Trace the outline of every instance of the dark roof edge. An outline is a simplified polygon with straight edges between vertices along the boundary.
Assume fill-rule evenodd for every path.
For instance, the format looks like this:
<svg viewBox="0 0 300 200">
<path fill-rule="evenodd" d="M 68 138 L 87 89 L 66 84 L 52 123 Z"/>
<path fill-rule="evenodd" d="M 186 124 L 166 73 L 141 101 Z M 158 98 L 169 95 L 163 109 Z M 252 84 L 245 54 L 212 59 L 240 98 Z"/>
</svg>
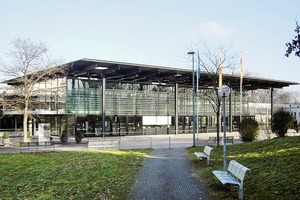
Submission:
<svg viewBox="0 0 300 200">
<path fill-rule="evenodd" d="M 152 65 L 146 64 L 142 64 L 126 62 L 114 61 L 103 60 L 87 58 L 82 58 L 82 59 L 71 62 L 69 63 L 72 63 L 78 61 L 83 61 L 105 63 L 112 64 L 129 65 L 139 67 L 149 68 L 164 69 L 175 70 L 186 72 L 192 72 L 192 70 L 191 69 L 181 68 L 177 68 L 169 66 Z M 261 77 L 251 76 L 245 76 L 244 74 L 243 78 L 255 80 L 268 81 L 276 82 L 281 83 L 285 83 L 291 85 L 300 85 L 300 83 L 299 82 L 287 81 L 277 79 L 273 79 Z M 232 74 L 223 74 L 224 76 L 231 77 L 240 78 L 240 75 Z M 200 72 L 203 73 L 207 74 L 207 72 Z"/>
</svg>

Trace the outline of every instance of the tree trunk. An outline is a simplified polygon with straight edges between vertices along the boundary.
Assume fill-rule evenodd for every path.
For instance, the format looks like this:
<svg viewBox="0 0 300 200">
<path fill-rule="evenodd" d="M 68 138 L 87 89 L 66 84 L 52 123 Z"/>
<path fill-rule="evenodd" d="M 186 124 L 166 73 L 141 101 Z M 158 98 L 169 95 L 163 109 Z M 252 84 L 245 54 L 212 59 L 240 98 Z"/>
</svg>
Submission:
<svg viewBox="0 0 300 200">
<path fill-rule="evenodd" d="M 28 128 L 27 124 L 28 118 L 28 111 L 25 110 L 23 116 L 23 139 L 25 143 L 27 140 L 27 132 Z"/>
<path fill-rule="evenodd" d="M 24 108 L 23 121 L 23 138 L 24 142 L 27 142 L 28 140 L 27 136 L 28 126 L 28 117 L 29 113 L 28 115 L 29 103 L 29 99 L 25 93 L 25 100 L 24 98 L 25 104 Z"/>
<path fill-rule="evenodd" d="M 217 117 L 217 146 L 219 147 L 220 132 L 220 106 L 218 106 Z"/>
<path fill-rule="evenodd" d="M 220 133 L 221 129 L 220 131 L 221 123 L 220 125 L 221 121 L 221 103 L 220 99 L 218 99 L 217 112 L 217 146 L 219 147 L 220 142 L 219 138 L 220 140 Z"/>
</svg>

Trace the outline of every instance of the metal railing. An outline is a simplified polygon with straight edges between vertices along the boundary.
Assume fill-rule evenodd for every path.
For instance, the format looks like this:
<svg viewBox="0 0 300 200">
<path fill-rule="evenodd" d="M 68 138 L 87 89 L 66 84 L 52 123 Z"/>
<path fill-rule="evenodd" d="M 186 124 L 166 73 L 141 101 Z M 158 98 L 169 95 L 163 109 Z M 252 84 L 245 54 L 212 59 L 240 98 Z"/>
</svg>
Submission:
<svg viewBox="0 0 300 200">
<path fill-rule="evenodd" d="M 148 135 L 150 136 L 134 136 L 112 137 L 95 137 L 87 138 L 88 140 L 88 149 L 124 149 L 134 149 L 157 148 L 167 148 L 184 147 L 188 147 L 192 146 L 192 142 L 191 136 L 185 136 L 181 137 L 172 135 L 173 136 L 162 135 L 158 136 L 154 136 Z M 201 142 L 205 143 L 205 140 L 201 141 L 199 139 L 199 142 Z"/>
</svg>

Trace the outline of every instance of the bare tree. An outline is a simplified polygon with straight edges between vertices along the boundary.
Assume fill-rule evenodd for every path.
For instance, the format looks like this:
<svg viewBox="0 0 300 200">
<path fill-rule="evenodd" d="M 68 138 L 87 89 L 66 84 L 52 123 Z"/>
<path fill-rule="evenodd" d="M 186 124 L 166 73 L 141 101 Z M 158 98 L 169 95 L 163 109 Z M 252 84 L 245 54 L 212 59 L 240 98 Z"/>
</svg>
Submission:
<svg viewBox="0 0 300 200">
<path fill-rule="evenodd" d="M 254 90 L 246 91 L 244 92 L 247 97 L 248 95 L 248 101 L 258 103 L 269 103 L 270 101 L 270 90 L 266 89 L 257 89 L 259 90 Z"/>
<path fill-rule="evenodd" d="M 299 103 L 300 97 L 300 92 L 298 91 L 291 91 L 287 92 L 289 93 L 292 100 L 291 103 L 295 103 L 295 104 Z"/>
<path fill-rule="evenodd" d="M 259 116 L 261 118 L 258 118 L 261 128 L 264 132 L 266 134 L 267 138 L 270 138 L 271 128 L 269 123 L 271 120 L 271 112 L 267 109 L 271 109 L 271 104 L 270 106 L 271 98 L 271 90 L 269 89 L 259 89 L 257 90 L 246 91 L 245 93 L 248 98 L 248 101 L 256 103 L 256 110 L 258 110 L 257 117 Z M 276 107 L 274 109 L 278 109 L 282 108 L 282 104 L 290 104 L 297 103 L 299 98 L 299 93 L 295 91 L 286 91 L 282 89 L 274 89 L 273 94 L 273 102 Z M 266 110 L 266 112 L 264 111 L 262 110 Z"/>
<path fill-rule="evenodd" d="M 278 103 L 285 104 L 294 104 L 299 103 L 299 92 L 297 91 L 286 91 L 282 90 L 279 92 L 277 92 L 275 97 L 273 97 L 277 100 L 274 102 Z M 278 91 L 277 89 L 276 91 Z"/>
<path fill-rule="evenodd" d="M 274 89 L 273 94 L 273 100 L 274 104 L 289 104 L 298 103 L 299 97 L 299 93 L 296 91 L 286 91 L 282 89 Z M 257 90 L 251 92 L 251 99 L 253 102 L 262 103 L 267 103 L 270 101 L 271 95 L 269 90 Z"/>
<path fill-rule="evenodd" d="M 7 56 L 9 59 L 4 66 L 3 72 L 8 76 L 12 78 L 6 82 L 14 87 L 12 94 L 9 94 L 10 97 L 2 98 L 2 103 L 7 107 L 14 110 L 21 112 L 23 116 L 23 125 L 24 141 L 27 141 L 28 121 L 32 116 L 30 111 L 30 107 L 35 96 L 40 92 L 41 92 L 41 88 L 37 87 L 37 84 L 41 82 L 47 82 L 47 80 L 55 78 L 56 76 L 60 76 L 64 74 L 66 70 L 64 66 L 58 67 L 52 67 L 58 64 L 57 62 L 49 58 L 48 53 L 48 49 L 44 42 L 37 42 L 33 41 L 28 38 L 17 38 L 11 42 L 11 49 L 8 53 Z"/>
<path fill-rule="evenodd" d="M 201 97 L 206 99 L 211 105 L 216 115 L 217 119 L 217 144 L 219 147 L 220 125 L 220 118 L 221 110 L 220 112 L 221 106 L 221 99 L 218 95 L 219 84 L 219 80 L 220 68 L 223 74 L 229 75 L 233 75 L 234 73 L 238 58 L 238 56 L 230 53 L 230 49 L 222 47 L 223 48 L 213 49 L 210 48 L 206 45 L 202 45 L 204 46 L 203 51 L 200 52 L 201 58 L 200 62 L 201 70 L 207 73 L 209 78 L 213 84 L 210 89 L 201 91 L 205 93 L 205 95 L 200 95 Z M 229 84 L 224 79 L 222 84 Z"/>
</svg>

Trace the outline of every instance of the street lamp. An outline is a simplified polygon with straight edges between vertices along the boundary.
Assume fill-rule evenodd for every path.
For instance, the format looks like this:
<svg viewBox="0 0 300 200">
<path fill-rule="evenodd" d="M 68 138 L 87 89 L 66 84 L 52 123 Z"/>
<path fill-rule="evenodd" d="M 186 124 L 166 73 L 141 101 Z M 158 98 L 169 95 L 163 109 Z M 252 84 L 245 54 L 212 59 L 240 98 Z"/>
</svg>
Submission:
<svg viewBox="0 0 300 200">
<path fill-rule="evenodd" d="M 194 67 L 194 56 L 195 52 L 188 52 L 188 55 L 192 55 L 192 92 L 193 104 L 192 102 L 193 110 L 192 124 L 193 128 L 193 147 L 195 147 L 195 85 L 194 81 L 195 77 L 194 79 L 195 74 Z"/>
<path fill-rule="evenodd" d="M 227 171 L 226 162 L 227 164 L 227 157 L 226 140 L 226 128 L 227 130 L 226 123 L 226 112 L 225 98 L 229 96 L 231 91 L 230 87 L 226 85 L 222 85 L 219 89 L 218 92 L 219 97 L 223 99 L 222 103 L 223 105 L 223 171 Z"/>
</svg>

